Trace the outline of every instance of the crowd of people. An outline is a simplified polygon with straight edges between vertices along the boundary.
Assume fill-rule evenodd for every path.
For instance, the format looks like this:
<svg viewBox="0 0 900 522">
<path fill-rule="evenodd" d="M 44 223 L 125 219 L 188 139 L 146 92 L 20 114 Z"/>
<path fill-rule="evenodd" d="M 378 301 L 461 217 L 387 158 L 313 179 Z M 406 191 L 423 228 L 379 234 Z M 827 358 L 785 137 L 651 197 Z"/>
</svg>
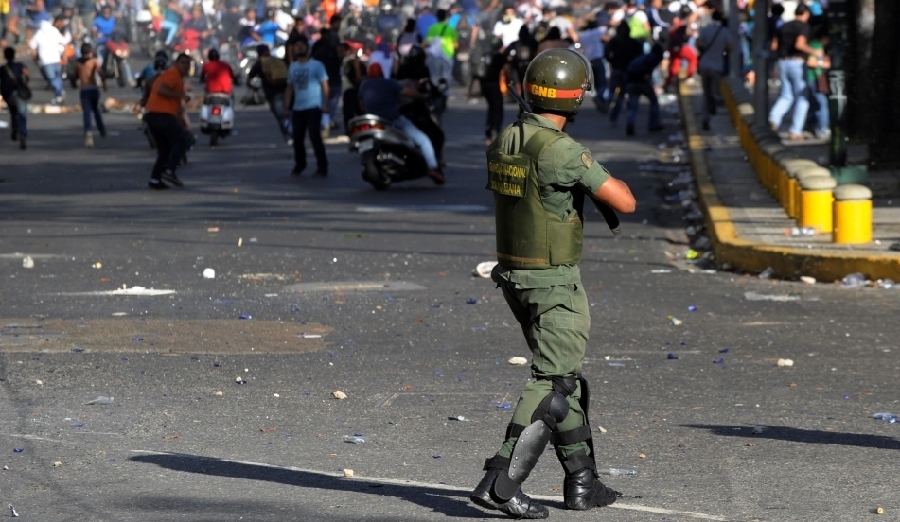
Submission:
<svg viewBox="0 0 900 522">
<path fill-rule="evenodd" d="M 697 75 L 704 91 L 704 129 L 720 102 L 717 90 L 720 79 L 729 72 L 729 55 L 737 53 L 742 74 L 751 82 L 752 0 L 738 0 L 740 26 L 735 40 L 719 0 L 629 0 L 564 2 L 556 0 L 409 0 L 293 2 L 290 7 L 258 1 L 218 0 L 195 3 L 191 0 L 71 3 L 48 0 L 0 0 L 0 39 L 8 65 L 0 68 L 0 89 L 11 114 L 12 134 L 26 148 L 27 85 L 36 77 L 42 77 L 53 92 L 51 103 L 65 103 L 64 74 L 77 86 L 84 115 L 85 146 L 93 146 L 92 119 L 101 137 L 106 133 L 98 106 L 99 90 L 107 87 L 102 65 L 108 57 L 107 41 L 120 31 L 135 39 L 135 12 L 149 11 L 160 32 L 161 50 L 165 60 L 155 60 L 137 77 L 139 83 L 172 66 L 167 57 L 184 55 L 192 61 L 188 72 L 214 61 L 234 68 L 229 75 L 261 90 L 281 134 L 295 149 L 294 175 L 306 169 L 304 141 L 308 134 L 317 156 L 317 175 L 328 175 L 323 138 L 339 127 L 346 136 L 349 119 L 365 110 L 377 110 L 408 133 L 422 151 L 434 179 L 442 179 L 444 133 L 439 124 L 451 83 L 467 86 L 470 98 L 481 97 L 486 103 L 484 137 L 488 145 L 501 131 L 510 88 L 522 92 L 527 65 L 541 52 L 557 48 L 575 49 L 590 65 L 593 75 L 593 104 L 616 126 L 624 110 L 626 136 L 635 135 L 641 97 L 649 100 L 648 132 L 662 130 L 658 97 L 674 87 L 677 77 L 692 82 Z M 789 116 L 789 139 L 803 139 L 806 127 L 818 137 L 828 137 L 827 82 L 822 81 L 829 63 L 826 51 L 825 0 L 775 0 L 768 17 L 767 38 L 770 42 L 770 77 L 780 79 L 781 92 L 768 118 L 777 130 Z M 390 100 L 389 107 L 364 102 L 377 76 L 397 83 L 383 84 L 380 99 Z M 257 56 L 252 66 L 242 72 L 234 59 L 252 48 Z M 18 56 L 30 52 L 38 67 L 33 72 Z M 177 115 L 183 129 L 191 129 L 182 107 Z M 213 49 L 217 60 L 210 60 L 202 49 Z M 157 166 L 153 179 L 164 179 Z M 197 42 L 177 47 L 187 39 Z"/>
</svg>

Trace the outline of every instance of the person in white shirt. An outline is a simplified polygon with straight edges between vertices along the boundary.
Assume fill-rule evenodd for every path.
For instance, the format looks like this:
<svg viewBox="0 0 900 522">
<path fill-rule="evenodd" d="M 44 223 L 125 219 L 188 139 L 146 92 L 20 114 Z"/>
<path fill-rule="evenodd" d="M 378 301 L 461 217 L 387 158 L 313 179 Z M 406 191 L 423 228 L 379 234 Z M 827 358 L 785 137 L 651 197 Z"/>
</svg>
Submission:
<svg viewBox="0 0 900 522">
<path fill-rule="evenodd" d="M 29 47 L 34 57 L 41 66 L 45 76 L 54 91 L 54 97 L 51 103 L 58 104 L 63 103 L 64 97 L 62 74 L 62 66 L 65 47 L 69 42 L 59 30 L 65 25 L 65 19 L 61 16 L 57 16 L 53 22 L 43 21 L 29 43 Z"/>
<path fill-rule="evenodd" d="M 594 87 L 595 91 L 594 102 L 598 109 L 605 113 L 607 105 L 607 74 L 604 60 L 605 48 L 604 40 L 608 31 L 607 27 L 598 25 L 594 19 L 588 21 L 585 29 L 578 33 L 578 41 L 580 45 L 580 51 L 590 63 L 594 79 Z"/>
<path fill-rule="evenodd" d="M 519 14 L 523 20 L 526 26 L 533 27 L 543 20 L 541 5 L 539 0 L 530 0 L 519 6 L 518 11 Z"/>
<path fill-rule="evenodd" d="M 519 39 L 519 31 L 524 24 L 522 20 L 518 17 L 514 6 L 506 3 L 504 10 L 502 19 L 495 24 L 492 34 L 496 37 L 500 38 L 504 49 Z"/>
</svg>

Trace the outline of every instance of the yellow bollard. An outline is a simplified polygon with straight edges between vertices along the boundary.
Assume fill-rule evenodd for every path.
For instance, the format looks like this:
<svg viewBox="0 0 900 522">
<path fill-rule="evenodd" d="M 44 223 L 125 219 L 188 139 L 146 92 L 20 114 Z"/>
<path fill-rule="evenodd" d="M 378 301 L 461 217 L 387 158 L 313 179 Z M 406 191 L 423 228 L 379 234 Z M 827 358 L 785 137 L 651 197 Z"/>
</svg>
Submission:
<svg viewBox="0 0 900 522">
<path fill-rule="evenodd" d="M 840 244 L 862 244 L 871 242 L 873 238 L 873 216 L 872 193 L 870 189 L 862 185 L 854 184 L 846 184 L 838 187 L 834 192 L 834 225 L 833 242 Z"/>
<path fill-rule="evenodd" d="M 806 178 L 815 176 L 826 177 L 830 176 L 830 171 L 822 167 L 810 165 L 803 165 L 793 170 L 794 174 L 790 181 L 792 182 L 790 187 L 788 216 L 799 220 L 802 212 L 802 181 Z"/>
<path fill-rule="evenodd" d="M 835 180 L 829 176 L 813 176 L 802 179 L 802 200 L 800 226 L 813 228 L 818 233 L 831 233 L 833 229 L 833 191 L 837 184 Z"/>
<path fill-rule="evenodd" d="M 817 163 L 807 159 L 784 157 L 779 160 L 780 168 L 774 184 L 775 190 L 773 195 L 782 205 L 786 210 L 788 184 L 787 180 L 788 176 L 787 172 L 797 172 L 801 167 L 808 166 L 818 166 Z"/>
</svg>

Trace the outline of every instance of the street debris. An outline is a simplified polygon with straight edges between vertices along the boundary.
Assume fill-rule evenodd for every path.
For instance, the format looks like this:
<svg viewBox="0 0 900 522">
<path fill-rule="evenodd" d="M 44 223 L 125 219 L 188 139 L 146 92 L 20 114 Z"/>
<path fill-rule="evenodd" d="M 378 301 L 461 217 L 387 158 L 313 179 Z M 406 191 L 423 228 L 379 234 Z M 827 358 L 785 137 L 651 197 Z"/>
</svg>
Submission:
<svg viewBox="0 0 900 522">
<path fill-rule="evenodd" d="M 447 418 L 450 420 L 458 421 L 463 422 L 468 422 L 471 420 L 461 415 L 452 415 Z"/>
<path fill-rule="evenodd" d="M 276 431 L 277 429 L 278 428 L 273 426 L 271 427 L 263 427 L 259 429 L 260 432 L 265 433 L 271 433 Z"/>
<path fill-rule="evenodd" d="M 794 363 L 795 362 L 791 359 L 781 358 L 777 360 L 777 366 L 782 367 L 792 367 Z"/>
<path fill-rule="evenodd" d="M 637 474 L 637 471 L 633 469 L 609 468 L 602 469 L 598 469 L 597 472 L 598 474 L 612 476 L 623 476 L 630 475 L 632 476 Z"/>
<path fill-rule="evenodd" d="M 311 334 L 303 333 L 301 338 L 308 339 L 318 339 L 322 338 L 322 335 L 316 334 Z"/>
<path fill-rule="evenodd" d="M 22 453 L 24 450 L 24 448 L 19 447 L 15 447 L 13 450 L 14 453 Z"/>
<path fill-rule="evenodd" d="M 757 424 L 752 430 L 752 433 L 755 434 L 762 434 L 764 429 L 761 425 Z"/>
<path fill-rule="evenodd" d="M 34 262 L 31 256 L 25 256 L 23 259 L 23 268 L 27 269 L 31 269 L 34 268 Z"/>
<path fill-rule="evenodd" d="M 886 421 L 892 424 L 900 422 L 900 416 L 890 413 L 877 413 L 872 416 L 876 420 L 881 420 Z"/>
<path fill-rule="evenodd" d="M 886 289 L 895 288 L 896 284 L 893 280 L 889 279 L 879 279 L 874 282 L 874 286 L 877 288 Z"/>
<path fill-rule="evenodd" d="M 92 268 L 97 269 L 102 269 L 102 265 L 103 266 L 101 262 L 97 262 L 93 264 L 92 263 Z"/>
<path fill-rule="evenodd" d="M 215 279 L 216 275 L 215 269 L 207 268 L 203 270 L 202 274 L 203 278 L 208 279 Z"/>
<path fill-rule="evenodd" d="M 688 311 L 691 312 L 695 312 L 699 309 L 694 305 L 689 305 L 688 307 Z"/>
<path fill-rule="evenodd" d="M 679 359 L 678 355 L 674 353 L 668 353 L 667 355 L 667 359 L 671 360 L 675 360 Z"/>
<path fill-rule="evenodd" d="M 809 276 L 801 276 L 800 279 L 801 282 L 808 285 L 814 285 L 816 282 L 816 278 Z"/>
<path fill-rule="evenodd" d="M 512 357 L 508 359 L 508 364 L 513 365 L 523 365 L 527 364 L 528 360 L 524 357 L 520 357 L 516 356 L 518 357 Z"/>
<path fill-rule="evenodd" d="M 332 397 L 335 399 L 339 400 L 343 400 L 347 398 L 347 396 L 345 392 L 337 390 L 339 391 L 336 391 L 332 392 Z"/>
<path fill-rule="evenodd" d="M 776 275 L 773 268 L 769 267 L 758 274 L 758 279 L 762 280 L 766 280 L 770 279 Z"/>
<path fill-rule="evenodd" d="M 42 380 L 38 379 L 35 382 L 36 385 L 40 386 L 44 384 Z"/>
<path fill-rule="evenodd" d="M 598 431 L 601 433 L 607 433 L 608 430 L 601 426 L 598 426 Z"/>
<path fill-rule="evenodd" d="M 816 236 L 816 230 L 811 227 L 793 227 L 785 230 L 785 234 L 793 237 L 802 236 Z"/>
<path fill-rule="evenodd" d="M 215 393 L 214 391 L 214 396 L 221 397 L 224 395 L 222 391 L 216 391 Z"/>
<path fill-rule="evenodd" d="M 761 294 L 754 291 L 749 291 L 744 294 L 745 299 L 749 301 L 761 301 L 784 302 L 792 302 L 801 301 L 801 296 L 796 295 Z"/>
<path fill-rule="evenodd" d="M 473 272 L 474 275 L 477 275 L 483 278 L 490 278 L 491 272 L 498 263 L 494 261 L 490 261 L 484 262 L 478 264 L 476 268 Z"/>
<path fill-rule="evenodd" d="M 62 466 L 62 462 L 60 461 L 56 461 L 52 463 L 53 467 L 60 467 Z"/>
<path fill-rule="evenodd" d="M 673 325 L 678 326 L 682 324 L 682 321 L 676 317 L 675 317 L 671 315 L 667 316 L 667 318 Z"/>
<path fill-rule="evenodd" d="M 846 275 L 841 281 L 840 287 L 845 288 L 857 288 L 864 287 L 868 285 L 868 281 L 864 275 L 858 272 L 857 272 Z"/>
<path fill-rule="evenodd" d="M 352 435 L 347 435 L 343 437 L 343 441 L 347 443 L 354 444 L 361 444 L 369 442 L 367 438 L 362 436 L 358 434 Z"/>
<path fill-rule="evenodd" d="M 885 511 L 883 507 L 879 506 L 875 508 L 871 511 L 875 514 L 884 514 Z"/>
<path fill-rule="evenodd" d="M 238 317 L 239 320 L 251 320 L 253 316 L 245 314 L 240 314 Z"/>
<path fill-rule="evenodd" d="M 354 470 L 348 468 L 344 468 L 343 471 L 343 476 L 346 478 L 353 478 L 354 476 Z"/>
<path fill-rule="evenodd" d="M 208 233 L 217 233 L 220 231 L 219 227 L 208 227 L 207 230 Z"/>
<path fill-rule="evenodd" d="M 236 377 L 235 382 L 240 385 L 246 384 L 247 381 L 244 380 L 242 376 L 240 376 L 240 375 Z"/>
<path fill-rule="evenodd" d="M 86 405 L 108 405 L 114 403 L 114 397 L 110 396 L 109 397 L 100 395 L 94 399 L 83 404 Z"/>
<path fill-rule="evenodd" d="M 278 393 L 274 393 L 273 396 L 275 398 L 280 398 L 280 395 Z"/>
<path fill-rule="evenodd" d="M 11 504 L 8 504 L 8 507 L 10 511 L 10 516 L 13 517 L 19 517 L 19 515 Z"/>
<path fill-rule="evenodd" d="M 466 300 L 466 304 L 470 304 L 473 305 L 478 303 L 477 299 L 473 298 L 467 298 Z"/>
</svg>

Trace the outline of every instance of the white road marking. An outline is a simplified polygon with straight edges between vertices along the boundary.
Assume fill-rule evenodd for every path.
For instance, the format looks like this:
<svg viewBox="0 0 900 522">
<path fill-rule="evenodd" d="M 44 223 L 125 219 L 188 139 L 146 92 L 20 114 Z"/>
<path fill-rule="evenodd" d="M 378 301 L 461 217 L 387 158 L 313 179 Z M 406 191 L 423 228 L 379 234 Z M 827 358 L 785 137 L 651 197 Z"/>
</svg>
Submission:
<svg viewBox="0 0 900 522">
<path fill-rule="evenodd" d="M 439 205 L 399 205 L 377 206 L 361 206 L 356 208 L 356 212 L 365 213 L 387 213 L 410 212 L 441 212 L 464 213 L 482 213 L 490 210 L 487 206 L 481 205 L 447 205 Z"/>
<path fill-rule="evenodd" d="M 358 282 L 336 282 L 302 283 L 288 286 L 283 289 L 287 292 L 303 292 L 326 291 L 381 291 L 422 290 L 425 288 L 413 283 L 398 281 L 360 281 Z"/>
<path fill-rule="evenodd" d="M 246 461 L 209 457 L 195 456 L 199 460 L 207 458 L 224 462 L 263 467 L 271 469 L 315 474 L 348 480 L 357 480 L 392 485 L 405 486 L 412 485 L 447 491 L 463 492 L 467 493 L 471 491 L 471 488 L 401 479 L 374 477 L 365 477 L 345 478 L 343 473 L 328 472 L 289 466 L 282 466 L 250 461 Z M 618 502 L 608 507 L 626 510 L 668 515 L 675 515 L 705 520 L 728 522 L 727 518 L 721 516 L 695 512 L 690 512 L 630 504 L 626 504 Z M 145 450 L 130 450 L 134 453 L 163 456 L 167 455 L 176 456 L 184 456 L 180 454 Z M 531 495 L 532 498 L 558 502 L 563 500 L 563 496 Z"/>
</svg>

